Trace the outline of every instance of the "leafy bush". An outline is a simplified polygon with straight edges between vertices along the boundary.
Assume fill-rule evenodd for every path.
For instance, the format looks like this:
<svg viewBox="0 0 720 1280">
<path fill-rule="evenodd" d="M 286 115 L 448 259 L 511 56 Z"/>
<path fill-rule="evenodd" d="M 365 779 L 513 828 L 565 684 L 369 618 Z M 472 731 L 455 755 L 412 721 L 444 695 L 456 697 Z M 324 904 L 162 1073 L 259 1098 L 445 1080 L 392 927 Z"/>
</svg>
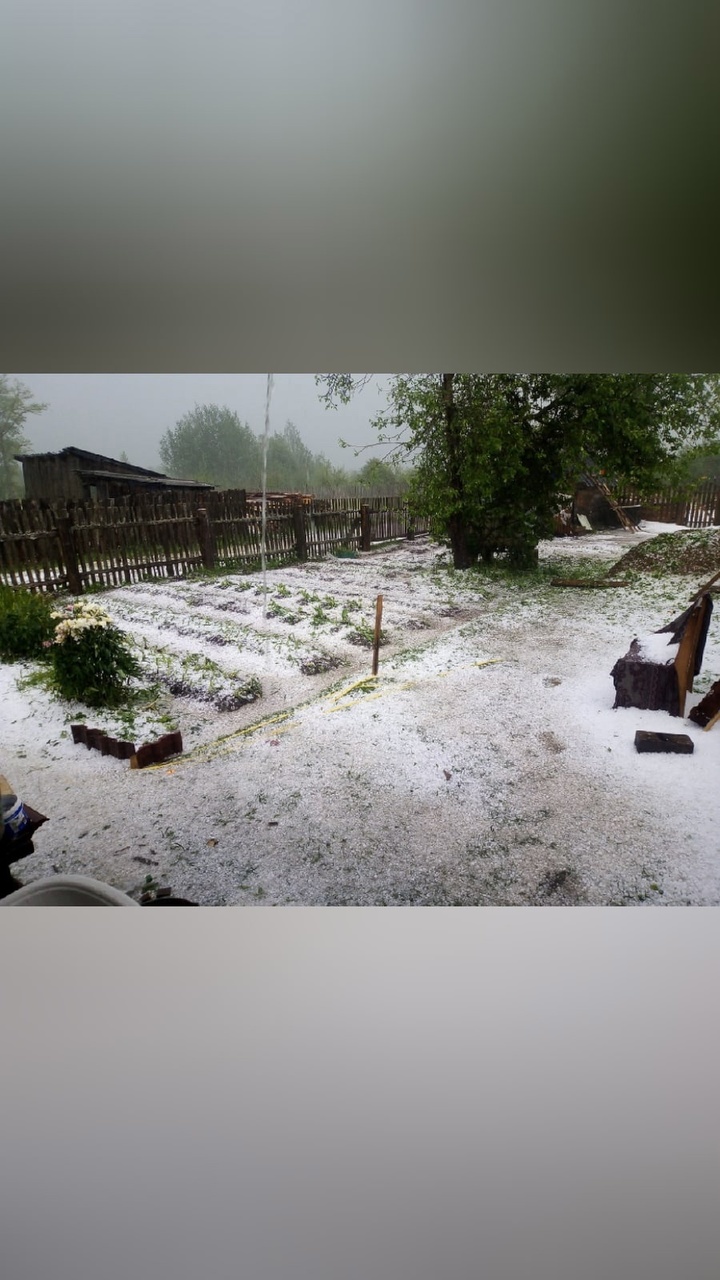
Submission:
<svg viewBox="0 0 720 1280">
<path fill-rule="evenodd" d="M 53 635 L 54 626 L 51 601 L 44 595 L 0 584 L 0 658 L 6 661 L 34 659 L 44 656 L 44 645 Z"/>
<path fill-rule="evenodd" d="M 50 654 L 56 686 L 61 696 L 69 700 L 76 700 L 93 707 L 118 705 L 126 696 L 128 679 L 140 673 L 139 665 L 131 651 L 125 634 L 114 626 L 108 614 L 97 604 L 78 602 L 61 611 L 54 611 L 52 616 L 56 620 L 55 635 L 50 647 Z"/>
</svg>

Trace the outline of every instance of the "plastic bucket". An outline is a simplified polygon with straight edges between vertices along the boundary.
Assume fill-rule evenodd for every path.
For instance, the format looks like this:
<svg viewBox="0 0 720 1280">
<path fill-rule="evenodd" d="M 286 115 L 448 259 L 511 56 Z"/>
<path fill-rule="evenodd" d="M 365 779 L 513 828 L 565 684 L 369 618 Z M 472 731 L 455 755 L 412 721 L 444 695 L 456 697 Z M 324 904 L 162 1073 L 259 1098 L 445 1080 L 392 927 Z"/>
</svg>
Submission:
<svg viewBox="0 0 720 1280">
<path fill-rule="evenodd" d="M 20 798 L 3 795 L 2 800 L 2 817 L 5 828 L 9 829 L 14 839 L 29 827 L 29 819 Z"/>
<path fill-rule="evenodd" d="M 139 907 L 140 904 L 127 895 L 111 886 L 87 877 L 58 875 L 29 884 L 0 900 L 0 907 L 15 906 L 118 906 Z"/>
</svg>

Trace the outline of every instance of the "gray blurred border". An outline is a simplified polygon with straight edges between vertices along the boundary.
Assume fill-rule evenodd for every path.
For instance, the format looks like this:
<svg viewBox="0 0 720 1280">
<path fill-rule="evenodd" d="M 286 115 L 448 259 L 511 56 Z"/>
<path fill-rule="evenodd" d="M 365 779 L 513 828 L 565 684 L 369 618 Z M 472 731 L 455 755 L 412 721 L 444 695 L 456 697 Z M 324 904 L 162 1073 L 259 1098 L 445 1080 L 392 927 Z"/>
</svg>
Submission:
<svg viewBox="0 0 720 1280">
<path fill-rule="evenodd" d="M 179 0 L 172 21 L 157 0 L 75 0 L 71 12 L 32 0 L 6 0 L 0 64 L 2 179 L 0 349 L 5 366 L 22 371 L 231 371 L 339 369 L 389 371 L 452 367 L 464 371 L 715 371 L 720 325 L 718 298 L 717 11 L 708 5 L 655 3 L 652 14 L 632 0 L 577 5 L 569 0 L 487 0 L 339 6 L 323 0 L 300 6 L 286 0 L 236 6 L 217 0 L 198 6 Z"/>
<path fill-rule="evenodd" d="M 716 1002 L 720 937 L 715 910 L 299 909 L 268 911 L 205 908 L 193 913 L 84 913 L 71 909 L 6 914 L 0 936 L 3 1112 L 0 1175 L 0 1231 L 6 1280 L 117 1280 L 144 1275 L 184 1280 L 242 1275 L 257 1280 L 405 1279 L 604 1280 L 607 1276 L 715 1280 L 719 1247 L 720 1127 L 716 1102 L 719 1041 Z"/>
</svg>

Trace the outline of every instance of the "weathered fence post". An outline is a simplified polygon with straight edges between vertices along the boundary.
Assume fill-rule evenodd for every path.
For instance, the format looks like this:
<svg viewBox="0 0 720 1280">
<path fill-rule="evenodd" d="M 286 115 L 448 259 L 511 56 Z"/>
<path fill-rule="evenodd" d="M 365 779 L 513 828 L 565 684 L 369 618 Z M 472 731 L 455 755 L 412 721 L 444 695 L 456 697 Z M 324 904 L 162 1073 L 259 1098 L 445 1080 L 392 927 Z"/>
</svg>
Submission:
<svg viewBox="0 0 720 1280">
<path fill-rule="evenodd" d="M 371 517 L 369 504 L 365 503 L 361 503 L 360 507 L 361 529 L 361 551 L 370 551 L 371 547 Z"/>
<path fill-rule="evenodd" d="M 307 561 L 307 535 L 304 503 L 295 500 L 292 504 L 292 516 L 296 545 L 296 553 L 298 561 L 302 562 Z"/>
<path fill-rule="evenodd" d="M 195 524 L 204 567 L 212 570 L 215 566 L 215 558 L 212 537 L 207 509 L 200 506 L 196 511 Z"/>
<path fill-rule="evenodd" d="M 66 571 L 68 588 L 72 595 L 80 595 L 83 591 L 83 586 L 80 574 L 79 565 L 73 540 L 72 527 L 73 523 L 70 515 L 67 511 L 65 515 L 57 514 L 56 521 L 58 539 Z"/>
<path fill-rule="evenodd" d="M 378 674 L 382 616 L 383 608 L 383 597 L 380 593 L 376 599 L 376 609 L 373 646 L 372 675 L 375 676 Z"/>
</svg>

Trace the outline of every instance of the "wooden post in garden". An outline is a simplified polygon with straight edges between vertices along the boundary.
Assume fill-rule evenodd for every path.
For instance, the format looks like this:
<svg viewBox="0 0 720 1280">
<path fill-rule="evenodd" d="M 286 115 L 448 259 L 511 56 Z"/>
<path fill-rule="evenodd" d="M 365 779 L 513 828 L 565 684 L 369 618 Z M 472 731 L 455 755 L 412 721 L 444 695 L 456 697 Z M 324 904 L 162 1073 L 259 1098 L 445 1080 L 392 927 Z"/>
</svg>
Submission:
<svg viewBox="0 0 720 1280">
<path fill-rule="evenodd" d="M 376 676 L 378 672 L 379 660 L 380 637 L 383 605 L 383 595 L 377 595 L 373 650 L 372 676 Z"/>
<path fill-rule="evenodd" d="M 65 515 L 57 515 L 56 522 L 58 539 L 66 571 L 68 588 L 71 594 L 76 595 L 82 594 L 83 588 L 72 532 L 72 520 L 70 515 L 67 511 Z"/>
<path fill-rule="evenodd" d="M 201 507 L 196 510 L 195 524 L 204 567 L 211 570 L 215 567 L 215 559 L 207 508 Z"/>
<path fill-rule="evenodd" d="M 365 552 L 370 551 L 371 545 L 371 521 L 369 504 L 363 502 L 360 507 L 361 529 L 361 550 Z"/>
<path fill-rule="evenodd" d="M 307 561 L 307 535 L 305 519 L 305 509 L 303 503 L 297 500 L 292 503 L 292 516 L 296 545 L 296 553 L 298 561 L 302 562 Z"/>
</svg>

